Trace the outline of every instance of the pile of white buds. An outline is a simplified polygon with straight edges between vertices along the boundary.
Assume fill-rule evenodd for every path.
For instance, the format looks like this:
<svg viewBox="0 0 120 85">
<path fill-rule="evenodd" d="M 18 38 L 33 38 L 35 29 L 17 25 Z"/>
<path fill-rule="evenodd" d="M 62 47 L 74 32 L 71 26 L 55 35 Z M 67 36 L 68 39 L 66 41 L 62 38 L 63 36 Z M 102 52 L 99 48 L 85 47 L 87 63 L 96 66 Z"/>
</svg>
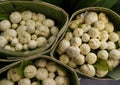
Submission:
<svg viewBox="0 0 120 85">
<path fill-rule="evenodd" d="M 7 78 L 4 78 L 0 80 L 0 85 L 70 85 L 70 80 L 68 76 L 68 75 L 65 70 L 61 69 L 61 67 L 56 64 L 56 63 L 52 61 L 48 61 L 44 59 L 39 59 L 35 61 L 34 64 L 30 64 L 26 66 L 25 67 L 23 70 L 24 76 L 21 76 L 20 71 L 20 70 L 18 67 L 14 67 L 8 70 L 7 73 Z"/>
<path fill-rule="evenodd" d="M 55 22 L 51 19 L 46 17 L 44 14 L 40 13 L 38 13 L 32 12 L 28 10 L 26 11 L 18 12 L 16 11 L 11 13 L 9 17 L 9 20 L 4 20 L 0 21 L 0 48 L 5 48 L 3 49 L 14 51 L 31 50 L 36 48 L 40 48 L 50 44 L 55 38 L 59 31 L 58 27 L 56 25 L 55 27 Z"/>
<path fill-rule="evenodd" d="M 120 39 L 119 35 L 120 33 L 115 32 L 113 23 L 112 23 L 106 15 L 106 14 L 102 12 L 99 13 L 93 11 L 82 13 L 78 15 L 77 15 L 75 19 L 70 22 L 68 30 L 69 29 L 66 33 L 65 36 L 60 42 L 57 49 L 57 53 L 59 54 L 59 60 L 64 63 L 75 69 L 77 69 L 85 75 L 92 77 L 93 76 L 103 77 L 110 71 L 106 70 L 97 70 L 94 66 L 95 63 L 97 62 L 98 58 L 105 60 L 109 66 L 109 67 L 113 69 L 114 68 L 119 64 L 120 55 L 120 51 L 116 44 L 119 44 L 120 46 Z"/>
</svg>

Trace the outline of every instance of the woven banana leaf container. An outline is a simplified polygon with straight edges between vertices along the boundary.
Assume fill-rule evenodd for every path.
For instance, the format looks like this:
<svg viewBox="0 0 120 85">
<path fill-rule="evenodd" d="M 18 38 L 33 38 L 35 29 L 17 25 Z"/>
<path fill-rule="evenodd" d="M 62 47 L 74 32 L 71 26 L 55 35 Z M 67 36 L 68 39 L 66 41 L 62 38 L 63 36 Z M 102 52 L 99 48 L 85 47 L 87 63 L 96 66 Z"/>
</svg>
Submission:
<svg viewBox="0 0 120 85">
<path fill-rule="evenodd" d="M 34 48 L 36 49 L 25 51 L 12 51 L 6 50 L 2 48 L 0 48 L 0 57 L 1 61 L 6 61 L 6 59 L 12 59 L 11 61 L 22 57 L 29 56 L 37 54 L 43 54 L 48 53 L 52 48 L 53 50 L 53 48 L 57 41 L 64 31 L 65 30 L 68 23 L 68 15 L 65 11 L 58 7 L 41 1 L 3 1 L 5 2 L 1 2 L 0 5 L 0 14 L 4 14 L 11 15 L 9 14 L 15 11 L 21 12 L 24 11 L 28 10 L 32 12 L 39 13 L 41 13 L 45 15 L 47 19 L 48 18 L 53 19 L 56 25 L 59 29 L 59 31 L 56 36 L 55 35 L 52 39 L 51 37 L 51 42 L 48 43 L 50 44 L 43 46 L 45 47 Z"/>
<path fill-rule="evenodd" d="M 110 59 L 110 50 L 107 50 L 108 54 L 108 58 L 105 60 L 98 57 L 98 53 L 96 51 L 100 50 L 100 48 L 96 50 L 92 49 L 90 52 L 96 53 L 95 54 L 97 58 L 97 61 L 93 64 L 89 64 L 89 59 L 93 57 L 88 58 L 88 57 L 86 58 L 87 55 L 83 53 L 85 53 L 85 51 L 88 50 L 87 47 L 86 47 L 81 50 L 81 48 L 83 47 L 81 46 L 78 47 L 80 50 L 77 50 L 80 52 L 80 56 L 83 57 L 84 54 L 84 56 L 84 58 L 77 58 L 76 60 L 72 57 L 74 56 L 75 58 L 75 52 L 74 50 L 69 50 L 70 52 L 71 53 L 66 53 L 69 51 L 66 51 L 69 47 L 65 49 L 57 49 L 60 48 L 60 44 L 64 47 L 68 45 L 68 46 L 77 45 L 73 43 L 76 43 L 80 44 L 79 41 L 77 42 L 77 39 L 72 41 L 73 40 L 69 41 L 70 38 L 74 39 L 73 38 L 74 36 L 75 38 L 77 34 L 81 34 L 81 32 L 80 30 L 75 32 L 75 30 L 74 32 L 72 37 L 71 36 L 70 32 L 72 33 L 73 31 L 72 31 L 71 32 L 70 26 L 73 27 L 73 29 L 72 30 L 74 30 L 74 27 L 75 28 L 79 28 L 83 30 L 85 27 L 82 28 L 82 25 L 80 23 L 82 19 L 78 17 L 81 17 L 81 15 L 83 19 L 84 14 L 87 15 L 87 13 L 92 12 L 94 12 L 98 14 L 102 13 L 106 15 L 109 20 L 109 22 L 113 23 L 114 27 L 114 32 L 118 33 L 120 26 L 120 16 L 113 11 L 107 8 L 99 7 L 87 7 L 89 8 L 84 8 L 79 10 L 72 14 L 71 19 L 70 17 L 69 25 L 67 30 L 58 42 L 54 49 L 51 52 L 51 56 L 57 59 L 71 67 L 77 72 L 80 77 L 86 78 L 103 79 L 116 79 L 116 80 L 120 79 L 120 73 L 119 75 L 120 70 L 119 65 L 119 59 L 117 62 L 114 68 L 111 68 L 109 64 L 113 65 L 116 63 L 110 63 L 109 60 L 109 58 L 112 62 L 112 59 Z M 81 40 L 84 40 L 85 38 L 80 37 L 82 44 L 89 45 L 89 42 L 85 42 Z M 89 74 L 92 74 L 92 70 L 91 65 L 93 66 L 95 70 L 94 71 L 94 76 L 90 76 Z M 118 44 L 115 43 L 116 48 L 114 49 L 119 49 L 119 48 Z M 77 18 L 79 21 L 71 25 L 71 23 L 77 21 Z M 94 20 L 94 14 L 91 18 L 91 20 Z M 74 25 L 78 23 L 80 24 L 76 27 Z M 88 32 L 84 32 L 84 31 L 82 33 L 85 34 L 83 33 L 89 34 Z M 91 27 L 93 27 L 96 25 L 92 24 Z M 89 70 L 84 70 L 88 67 Z M 66 42 L 66 45 L 62 43 L 65 42 Z M 101 15 L 98 15 L 99 19 Z M 96 32 L 93 32 L 93 36 L 94 34 Z M 65 41 L 63 41 L 67 39 L 69 40 Z M 104 74 L 104 76 L 100 76 L 103 74 Z M 83 49 L 85 49 L 87 50 L 84 50 L 83 52 Z M 88 22 L 90 19 L 89 17 Z M 116 36 L 114 39 L 117 38 Z M 85 21 L 81 22 L 84 23 L 84 22 Z M 73 47 L 69 48 L 71 49 Z M 112 58 L 114 56 L 113 54 Z M 105 29 L 107 30 L 106 27 Z M 78 65 L 75 64 L 77 63 Z M 91 68 L 91 73 L 90 71 Z M 70 41 L 70 45 L 69 43 Z M 98 47 L 98 44 L 97 45 Z M 110 46 L 111 48 L 111 45 Z M 62 52 L 63 51 L 65 52 Z M 99 71 L 100 70 L 102 71 Z"/>
<path fill-rule="evenodd" d="M 22 61 L 18 61 L 11 64 L 0 69 L 0 77 L 1 75 L 0 80 L 8 76 L 7 75 L 8 70 L 17 66 L 19 70 L 20 68 L 21 70 L 25 69 L 26 66 L 31 65 L 42 65 L 45 63 L 38 64 L 40 63 L 36 64 L 38 63 L 35 64 L 36 60 L 38 62 L 41 58 L 42 62 L 47 61 L 49 63 L 50 62 L 54 63 L 52 64 L 48 64 L 53 66 L 49 67 L 52 69 L 50 70 L 54 69 L 54 64 L 58 67 L 57 68 L 61 69 L 61 72 L 62 70 L 69 79 L 69 83 L 71 84 L 65 84 L 68 85 L 80 85 L 79 82 L 78 76 L 77 75 L 75 71 L 66 65 L 65 65 L 57 60 L 49 56 L 43 55 L 37 54 L 39 55 L 35 55 L 22 59 L 20 60 Z M 44 68 L 46 67 L 38 67 L 40 68 Z M 34 80 L 36 79 L 31 79 L 31 81 Z M 56 72 L 55 75 L 58 75 Z M 45 65 L 47 66 L 47 64 Z M 47 69 L 47 67 L 45 68 Z"/>
</svg>

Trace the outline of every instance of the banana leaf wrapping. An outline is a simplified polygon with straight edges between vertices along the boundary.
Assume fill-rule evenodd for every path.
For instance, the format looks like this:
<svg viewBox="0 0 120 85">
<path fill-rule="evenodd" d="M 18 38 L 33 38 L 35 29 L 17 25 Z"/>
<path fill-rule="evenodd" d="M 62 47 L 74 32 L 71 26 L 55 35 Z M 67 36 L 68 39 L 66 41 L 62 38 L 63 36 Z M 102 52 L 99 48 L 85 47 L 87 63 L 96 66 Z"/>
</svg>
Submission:
<svg viewBox="0 0 120 85">
<path fill-rule="evenodd" d="M 24 61 L 30 61 L 34 62 L 36 60 L 40 59 L 44 59 L 51 62 L 51 61 L 57 63 L 55 64 L 59 66 L 57 67 L 59 67 L 64 71 L 66 72 L 68 77 L 70 80 L 70 85 L 80 85 L 78 77 L 75 71 L 66 65 L 65 65 L 57 60 L 57 59 L 44 55 L 36 54 L 38 55 L 35 55 L 28 57 L 25 58 L 20 60 L 21 61 L 17 61 L 4 67 L 0 69 L 0 77 L 1 75 L 0 79 L 1 79 L 5 77 L 6 77 L 6 72 L 11 68 L 19 65 Z"/>
<path fill-rule="evenodd" d="M 65 30 L 68 23 L 68 14 L 62 9 L 56 6 L 40 1 L 39 2 L 37 1 L 3 1 L 5 2 L 1 2 L 0 5 L 0 14 L 8 14 L 8 16 L 11 12 L 16 11 L 20 11 L 20 12 L 22 11 L 29 10 L 36 13 L 41 13 L 45 15 L 45 16 L 54 20 L 56 24 L 56 25 L 59 29 L 59 33 L 57 34 L 55 39 L 53 39 L 53 40 L 50 44 L 45 46 L 46 47 L 37 48 L 33 50 L 25 51 L 18 51 L 20 52 L 15 51 L 15 52 L 3 49 L 4 48 L 0 48 L 0 59 L 1 59 L 0 61 L 5 61 L 7 57 L 7 59 L 12 59 L 14 61 L 15 59 L 27 56 L 30 56 L 36 54 L 41 54 L 48 53 L 52 48 L 53 50 L 53 48 L 57 41 L 64 31 Z"/>
<path fill-rule="evenodd" d="M 68 23 L 69 26 L 72 20 L 75 20 L 76 16 L 80 14 L 81 13 L 90 12 L 88 11 L 93 11 L 98 13 L 102 12 L 106 14 L 106 15 L 109 19 L 114 25 L 115 29 L 113 30 L 118 31 L 119 31 L 120 25 L 120 16 L 118 14 L 111 10 L 107 8 L 101 7 L 87 7 L 89 8 L 84 8 L 77 11 L 73 13 L 69 21 L 69 25 Z M 105 80 L 113 79 L 117 80 L 120 79 L 120 75 L 119 72 L 120 74 L 120 69 L 119 65 L 111 71 L 109 72 L 108 73 L 105 77 L 99 78 L 95 76 L 96 77 L 90 77 L 86 75 L 83 74 L 83 73 L 76 69 L 73 69 L 78 73 L 78 77 L 79 76 L 82 78 L 89 78 L 100 79 L 104 79 L 102 80 L 107 79 Z M 50 55 L 55 58 L 58 59 L 59 57 L 59 55 L 56 50 L 57 50 L 59 44 L 62 39 L 64 38 L 65 34 L 67 31 L 66 31 L 58 42 L 55 47 L 51 52 Z"/>
</svg>

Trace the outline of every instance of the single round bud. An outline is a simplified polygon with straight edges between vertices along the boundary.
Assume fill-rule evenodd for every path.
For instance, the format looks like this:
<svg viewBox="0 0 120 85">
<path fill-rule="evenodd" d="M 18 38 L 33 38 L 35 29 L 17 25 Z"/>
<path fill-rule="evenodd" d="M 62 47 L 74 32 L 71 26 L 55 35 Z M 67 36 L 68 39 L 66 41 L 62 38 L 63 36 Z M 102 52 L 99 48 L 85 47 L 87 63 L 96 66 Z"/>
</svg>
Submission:
<svg viewBox="0 0 120 85">
<path fill-rule="evenodd" d="M 91 53 L 91 52 L 87 54 L 85 59 L 88 64 L 93 64 L 97 61 L 97 57 L 95 53 Z"/>
<path fill-rule="evenodd" d="M 109 55 L 107 51 L 105 50 L 100 50 L 100 52 L 99 50 L 97 54 L 98 58 L 100 58 L 106 60 L 108 59 L 108 55 Z"/>
<path fill-rule="evenodd" d="M 32 78 L 36 76 L 37 72 L 37 68 L 33 65 L 29 65 L 25 67 L 24 70 L 24 76 L 27 78 Z"/>
</svg>

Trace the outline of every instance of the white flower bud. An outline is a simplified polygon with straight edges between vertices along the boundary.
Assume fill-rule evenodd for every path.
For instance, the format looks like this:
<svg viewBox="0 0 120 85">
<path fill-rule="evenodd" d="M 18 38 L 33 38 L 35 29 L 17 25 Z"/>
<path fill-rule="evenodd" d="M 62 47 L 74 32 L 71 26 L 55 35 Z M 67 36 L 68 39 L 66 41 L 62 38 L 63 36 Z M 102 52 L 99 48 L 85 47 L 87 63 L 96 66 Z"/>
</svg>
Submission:
<svg viewBox="0 0 120 85">
<path fill-rule="evenodd" d="M 42 81 L 42 85 L 57 85 L 55 80 L 51 78 L 46 78 L 46 79 Z"/>
<path fill-rule="evenodd" d="M 8 42 L 6 38 L 2 36 L 0 36 L 0 48 L 3 48 Z"/>
<path fill-rule="evenodd" d="M 98 18 L 99 20 L 105 22 L 103 23 L 108 23 L 109 19 L 108 21 L 108 18 L 105 13 L 101 12 L 100 14 L 99 12 Z"/>
<path fill-rule="evenodd" d="M 90 40 L 90 36 L 86 33 L 83 33 L 81 38 L 83 42 L 88 42 Z"/>
<path fill-rule="evenodd" d="M 25 24 L 27 25 L 25 26 L 34 26 L 35 28 L 35 21 L 30 19 L 31 20 L 27 20 Z"/>
<path fill-rule="evenodd" d="M 113 32 L 114 30 L 114 28 L 113 24 L 109 22 L 110 23 L 105 24 L 105 30 L 109 33 Z"/>
<path fill-rule="evenodd" d="M 93 65 L 87 64 L 85 64 L 80 67 L 80 72 L 81 72 L 85 75 L 90 77 L 95 76 L 95 67 L 94 69 Z"/>
<path fill-rule="evenodd" d="M 70 66 L 72 68 L 76 68 L 77 67 L 76 63 L 72 60 L 70 60 L 68 64 L 68 66 Z"/>
<path fill-rule="evenodd" d="M 59 48 L 58 46 L 59 51 L 57 51 L 59 54 L 64 53 L 70 45 L 70 42 L 68 40 L 64 39 L 59 43 Z"/>
<path fill-rule="evenodd" d="M 31 37 L 32 40 L 36 40 L 37 39 L 37 35 L 33 34 Z"/>
<path fill-rule="evenodd" d="M 73 32 L 73 34 L 75 37 L 79 37 L 83 34 L 83 30 L 80 28 L 75 28 Z"/>
<path fill-rule="evenodd" d="M 73 34 L 71 32 L 67 32 L 65 36 L 66 41 L 67 40 L 71 40 L 73 38 Z"/>
<path fill-rule="evenodd" d="M 31 85 L 39 85 L 39 83 L 34 81 L 34 83 L 33 81 Z"/>
<path fill-rule="evenodd" d="M 15 84 L 11 81 L 6 79 L 2 79 L 1 81 L 0 79 L 0 85 L 13 85 Z"/>
<path fill-rule="evenodd" d="M 95 53 L 90 52 L 90 53 L 87 54 L 85 59 L 88 64 L 93 64 L 97 61 L 97 57 Z"/>
<path fill-rule="evenodd" d="M 64 77 L 60 76 L 58 76 L 55 78 L 56 84 L 57 85 L 63 85 L 64 83 Z"/>
<path fill-rule="evenodd" d="M 36 76 L 37 72 L 37 68 L 33 65 L 29 65 L 25 67 L 24 70 L 24 76 L 27 78 L 32 78 Z"/>
<path fill-rule="evenodd" d="M 32 20 L 37 21 L 38 19 L 38 15 L 36 13 L 32 13 Z"/>
<path fill-rule="evenodd" d="M 35 27 L 32 25 L 28 25 L 26 30 L 27 32 L 32 34 L 33 33 L 35 32 Z"/>
<path fill-rule="evenodd" d="M 10 45 L 6 45 L 4 48 L 4 49 L 9 50 L 11 50 L 11 46 Z"/>
<path fill-rule="evenodd" d="M 42 47 L 46 45 L 47 41 L 48 40 L 44 37 L 40 37 L 36 40 L 37 42 L 38 47 Z"/>
<path fill-rule="evenodd" d="M 21 44 L 26 44 L 31 40 L 31 36 L 30 33 L 26 32 L 27 31 L 22 31 L 22 32 L 18 34 L 18 39 Z"/>
<path fill-rule="evenodd" d="M 51 27 L 50 31 L 52 35 L 57 35 L 59 31 L 58 27 L 54 26 L 52 27 Z"/>
<path fill-rule="evenodd" d="M 37 31 L 38 29 L 40 33 L 38 34 L 45 37 L 47 37 L 50 33 L 50 31 L 48 27 L 43 25 L 41 25 L 37 27 Z"/>
<path fill-rule="evenodd" d="M 71 30 L 72 28 L 72 30 L 78 27 L 78 25 L 75 21 L 71 21 L 70 25 L 69 26 Z"/>
<path fill-rule="evenodd" d="M 42 22 L 42 21 L 46 19 L 46 16 L 43 14 L 39 13 L 37 14 L 38 16 L 38 20 Z"/>
<path fill-rule="evenodd" d="M 83 24 L 82 23 L 81 28 L 84 32 L 88 32 L 90 30 L 91 26 L 92 25 L 87 24 Z"/>
<path fill-rule="evenodd" d="M 11 45 L 14 46 L 19 43 L 18 39 L 16 38 L 15 38 L 11 41 Z"/>
<path fill-rule="evenodd" d="M 51 35 L 48 39 L 48 43 L 46 44 L 50 44 L 54 42 L 56 38 L 56 36 L 54 34 L 52 37 Z"/>
<path fill-rule="evenodd" d="M 80 54 L 74 58 L 74 62 L 78 65 L 81 65 L 85 63 L 85 56 Z"/>
<path fill-rule="evenodd" d="M 41 21 L 36 21 L 35 24 L 36 27 L 43 25 Z"/>
<path fill-rule="evenodd" d="M 28 44 L 24 44 L 23 47 L 24 50 L 28 50 L 29 48 L 28 49 Z"/>
<path fill-rule="evenodd" d="M 94 38 L 92 39 L 90 39 L 88 45 L 89 43 L 90 48 L 92 49 L 96 49 L 100 47 L 100 41 L 98 39 Z"/>
<path fill-rule="evenodd" d="M 110 32 L 109 39 L 110 40 L 114 42 L 115 42 L 119 40 L 119 37 L 117 33 L 113 32 L 111 34 Z"/>
<path fill-rule="evenodd" d="M 39 80 L 43 80 L 47 79 L 48 75 L 48 73 L 47 69 L 43 68 L 39 68 L 37 72 L 36 78 Z"/>
<path fill-rule="evenodd" d="M 54 79 L 55 77 L 55 73 L 54 72 L 50 72 L 48 75 L 48 77 Z"/>
<path fill-rule="evenodd" d="M 20 13 L 18 12 L 12 12 L 10 15 L 10 21 L 13 23 L 19 23 L 20 22 L 22 18 Z"/>
<path fill-rule="evenodd" d="M 71 45 L 74 46 L 80 46 L 82 42 L 80 38 L 78 37 L 73 37 L 71 40 Z"/>
<path fill-rule="evenodd" d="M 19 24 L 13 23 L 11 27 L 13 28 L 11 29 L 15 29 L 19 26 L 17 25 Z"/>
<path fill-rule="evenodd" d="M 95 38 L 98 37 L 100 33 L 99 32 L 96 28 L 91 28 L 88 33 L 91 38 Z"/>
<path fill-rule="evenodd" d="M 35 64 L 37 67 L 45 67 L 47 62 L 45 59 L 40 59 L 36 61 Z"/>
<path fill-rule="evenodd" d="M 103 30 L 105 27 L 105 23 L 102 21 L 97 21 L 96 23 L 95 21 L 94 27 L 99 30 Z"/>
<path fill-rule="evenodd" d="M 68 47 L 68 49 L 66 50 L 66 54 L 70 57 L 72 58 L 78 56 L 80 53 L 80 49 L 77 47 L 72 46 Z"/>
<path fill-rule="evenodd" d="M 30 20 L 32 17 L 32 12 L 30 11 L 24 11 L 20 14 L 22 15 L 22 19 L 25 20 Z"/>
<path fill-rule="evenodd" d="M 13 29 L 8 29 L 5 31 L 4 32 L 3 36 L 7 38 L 11 38 L 12 39 L 17 37 L 17 32 Z"/>
<path fill-rule="evenodd" d="M 91 50 L 89 45 L 87 44 L 83 44 L 80 46 L 80 50 L 81 52 L 79 53 L 86 55 L 91 51 L 89 50 Z"/>
<path fill-rule="evenodd" d="M 108 41 L 107 45 L 108 43 L 108 45 L 107 49 L 110 50 L 117 48 L 116 47 L 115 43 L 111 41 Z"/>
<path fill-rule="evenodd" d="M 111 69 L 112 69 L 119 65 L 119 60 L 108 59 L 107 62 L 107 63 Z"/>
<path fill-rule="evenodd" d="M 64 85 L 70 85 L 70 81 L 68 77 L 64 77 Z"/>
<path fill-rule="evenodd" d="M 10 29 L 11 25 L 11 23 L 7 20 L 2 20 L 0 23 L 0 31 L 4 31 L 8 29 Z"/>
<path fill-rule="evenodd" d="M 118 49 L 114 49 L 110 51 L 109 58 L 115 60 L 119 60 L 120 58 L 120 51 L 116 50 Z"/>
<path fill-rule="evenodd" d="M 102 49 L 107 49 L 108 47 L 108 43 L 106 41 L 102 41 L 100 47 L 100 49 L 104 50 Z"/>
<path fill-rule="evenodd" d="M 86 12 L 85 19 L 85 23 L 88 24 L 92 24 L 96 22 L 97 20 L 98 22 L 98 16 L 96 12 L 88 12 L 87 14 Z"/>
<path fill-rule="evenodd" d="M 62 63 L 67 64 L 69 61 L 69 57 L 67 55 L 63 54 L 61 55 L 60 55 L 59 59 Z"/>
<path fill-rule="evenodd" d="M 27 27 L 28 26 L 19 26 L 16 31 L 17 31 L 18 34 L 24 31 L 26 31 Z"/>
<path fill-rule="evenodd" d="M 48 27 L 52 27 L 56 24 L 55 23 L 52 19 L 46 19 L 43 21 L 43 25 L 47 26 Z"/>
<path fill-rule="evenodd" d="M 26 78 L 21 79 L 18 83 L 18 85 L 31 85 L 31 80 Z"/>
<path fill-rule="evenodd" d="M 17 51 L 21 51 L 23 48 L 22 44 L 18 43 L 17 45 L 16 43 L 15 50 Z"/>
<path fill-rule="evenodd" d="M 28 44 L 28 47 L 31 49 L 33 49 L 37 47 L 37 41 L 33 40 L 30 40 Z"/>
<path fill-rule="evenodd" d="M 50 61 L 52 62 L 48 62 L 46 65 L 46 69 L 51 72 L 55 72 L 57 70 L 57 66 L 54 62 Z"/>
<path fill-rule="evenodd" d="M 78 15 L 77 14 L 76 19 L 80 21 L 80 23 L 83 23 L 85 14 L 83 13 L 82 13 Z"/>
<path fill-rule="evenodd" d="M 21 22 L 20 20 L 20 25 L 23 26 L 25 26 L 26 23 L 23 19 Z"/>
<path fill-rule="evenodd" d="M 107 60 L 108 59 L 108 55 L 109 55 L 107 51 L 105 50 L 101 50 L 97 52 L 97 57 L 102 59 Z"/>
<path fill-rule="evenodd" d="M 109 36 L 108 32 L 106 31 L 102 31 L 101 33 L 100 31 L 100 36 L 99 36 L 101 41 L 107 41 Z"/>
<path fill-rule="evenodd" d="M 19 68 L 15 68 L 17 67 L 13 68 L 12 67 L 9 71 L 8 69 L 7 75 L 7 79 L 8 79 L 14 82 L 19 81 L 22 77 L 19 71 Z"/>
<path fill-rule="evenodd" d="M 103 70 L 97 70 L 96 73 L 97 76 L 100 77 L 104 77 L 106 74 L 107 76 L 108 70 L 107 71 Z"/>
</svg>

